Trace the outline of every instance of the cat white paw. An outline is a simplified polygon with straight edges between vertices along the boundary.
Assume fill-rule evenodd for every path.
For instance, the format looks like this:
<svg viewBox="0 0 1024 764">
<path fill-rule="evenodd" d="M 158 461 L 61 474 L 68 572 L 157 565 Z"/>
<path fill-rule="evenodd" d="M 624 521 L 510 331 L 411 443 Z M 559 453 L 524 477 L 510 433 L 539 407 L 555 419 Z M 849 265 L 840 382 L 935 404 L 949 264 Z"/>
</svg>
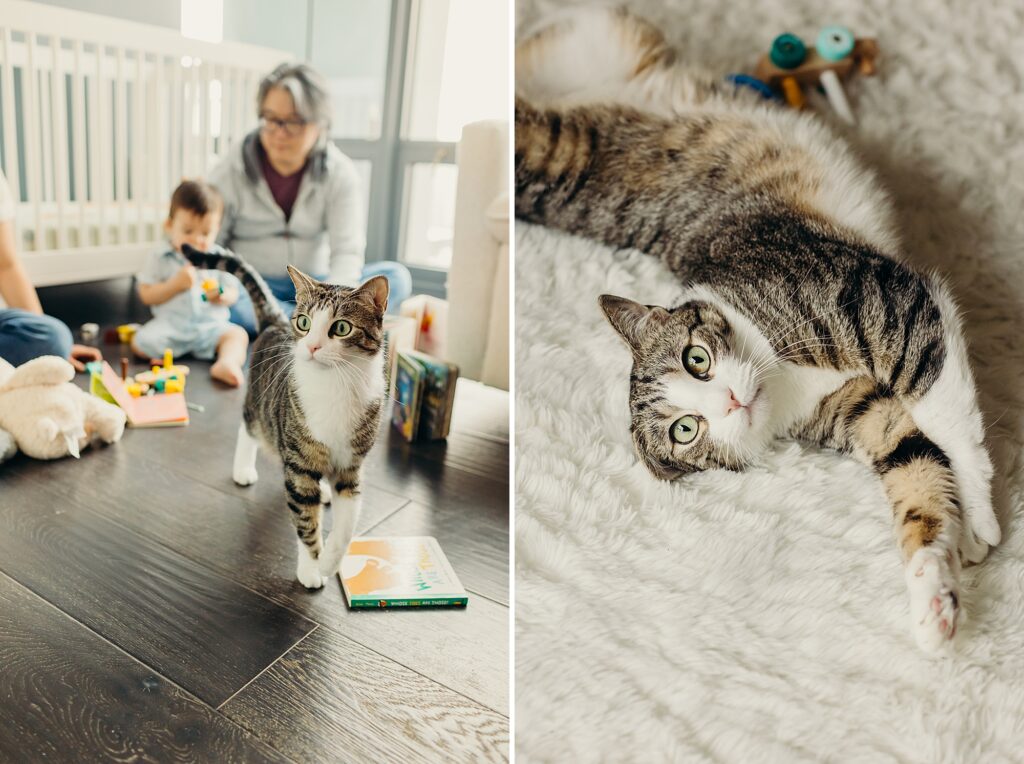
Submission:
<svg viewBox="0 0 1024 764">
<path fill-rule="evenodd" d="M 983 541 L 978 539 L 970 528 L 969 523 L 965 524 L 961 531 L 961 537 L 958 547 L 962 562 L 975 564 L 980 562 L 987 556 L 989 549 L 989 545 Z"/>
<path fill-rule="evenodd" d="M 326 550 L 321 555 L 318 562 L 319 571 L 325 578 L 329 578 L 337 573 L 340 567 L 342 557 L 335 554 L 330 553 Z"/>
<path fill-rule="evenodd" d="M 322 505 L 330 506 L 332 499 L 331 485 L 327 480 L 321 479 L 319 483 L 320 497 L 320 501 Z"/>
<path fill-rule="evenodd" d="M 1001 529 L 991 501 L 987 500 L 983 503 L 973 502 L 967 505 L 964 512 L 968 528 L 967 532 L 971 532 L 976 540 L 989 546 L 997 546 L 1001 540 Z"/>
<path fill-rule="evenodd" d="M 914 636 L 920 648 L 929 655 L 940 655 L 950 651 L 958 622 L 962 616 L 959 605 L 958 584 L 942 552 L 926 548 L 918 550 L 907 566 L 906 577 L 910 598 L 910 612 Z"/>
<path fill-rule="evenodd" d="M 305 549 L 301 549 L 299 554 L 296 572 L 296 577 L 301 584 L 308 589 L 319 589 L 323 587 L 325 583 L 325 579 L 320 572 L 317 561 L 313 559 Z"/>
<path fill-rule="evenodd" d="M 248 486 L 254 484 L 258 478 L 257 468 L 253 467 L 236 467 L 233 471 L 233 479 L 236 484 L 240 486 Z"/>
</svg>

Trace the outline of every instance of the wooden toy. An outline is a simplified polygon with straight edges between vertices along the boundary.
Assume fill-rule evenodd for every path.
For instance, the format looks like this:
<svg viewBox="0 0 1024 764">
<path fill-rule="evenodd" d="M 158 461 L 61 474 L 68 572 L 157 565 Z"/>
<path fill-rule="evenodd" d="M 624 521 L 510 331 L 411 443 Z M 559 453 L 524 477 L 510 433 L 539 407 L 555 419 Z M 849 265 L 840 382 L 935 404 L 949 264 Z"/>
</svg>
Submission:
<svg viewBox="0 0 1024 764">
<path fill-rule="evenodd" d="M 853 124 L 855 119 L 841 85 L 841 79 L 849 78 L 855 70 L 869 77 L 875 73 L 878 49 L 876 40 L 871 38 L 856 39 L 845 27 L 829 26 L 822 29 L 817 38 L 815 48 L 808 50 L 797 36 L 788 33 L 778 36 L 773 42 L 770 52 L 760 58 L 754 76 L 774 89 L 783 91 L 788 103 L 795 108 L 800 108 L 805 104 L 800 86 L 821 84 L 833 108 L 841 118 Z"/>
<path fill-rule="evenodd" d="M 208 293 L 217 289 L 218 294 L 223 294 L 224 290 L 222 286 L 218 283 L 216 279 L 206 279 L 201 284 L 202 293 L 201 298 L 204 302 L 209 300 Z"/>
<path fill-rule="evenodd" d="M 139 326 L 138 324 L 126 324 L 118 326 L 116 330 L 119 341 L 126 344 L 131 342 Z"/>
<path fill-rule="evenodd" d="M 151 386 L 156 386 L 157 382 L 161 381 L 158 391 L 162 393 L 165 381 L 170 378 L 179 378 L 183 391 L 185 384 L 185 379 L 189 372 L 189 367 L 184 365 L 175 365 L 173 361 L 173 353 L 169 348 L 164 351 L 163 367 L 154 364 L 150 371 L 135 375 L 135 382 L 144 383 Z"/>
</svg>

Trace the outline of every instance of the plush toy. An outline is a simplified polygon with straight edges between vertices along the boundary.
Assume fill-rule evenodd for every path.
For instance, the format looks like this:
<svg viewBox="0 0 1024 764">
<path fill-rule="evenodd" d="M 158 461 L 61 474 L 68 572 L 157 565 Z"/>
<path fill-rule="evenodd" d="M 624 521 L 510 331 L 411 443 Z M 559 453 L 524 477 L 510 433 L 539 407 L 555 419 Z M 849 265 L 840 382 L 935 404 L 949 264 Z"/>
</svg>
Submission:
<svg viewBox="0 0 1024 764">
<path fill-rule="evenodd" d="M 27 362 L 16 369 L 0 358 L 0 462 L 9 457 L 19 448 L 28 456 L 39 459 L 56 459 L 70 454 L 77 458 L 95 434 L 108 444 L 118 441 L 122 436 L 126 422 L 126 414 L 122 409 L 87 393 L 71 383 L 75 373 L 69 361 L 55 356 L 43 356 Z"/>
</svg>

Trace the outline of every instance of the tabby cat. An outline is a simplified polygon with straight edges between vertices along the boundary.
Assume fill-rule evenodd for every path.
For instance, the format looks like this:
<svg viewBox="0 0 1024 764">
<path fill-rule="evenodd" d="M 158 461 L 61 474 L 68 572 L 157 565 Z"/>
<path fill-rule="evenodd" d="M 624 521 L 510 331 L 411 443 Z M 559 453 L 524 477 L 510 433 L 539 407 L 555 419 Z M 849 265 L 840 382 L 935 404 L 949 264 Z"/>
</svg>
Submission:
<svg viewBox="0 0 1024 764">
<path fill-rule="evenodd" d="M 238 277 L 252 298 L 258 330 L 250 361 L 250 376 L 234 459 L 233 480 L 242 487 L 257 481 L 256 458 L 259 443 L 279 454 L 283 462 L 287 504 L 298 533 L 297 579 L 308 589 L 319 588 L 338 570 L 360 513 L 360 466 L 375 440 L 385 397 L 383 337 L 382 323 L 389 293 L 387 278 L 377 275 L 356 289 L 318 282 L 289 265 L 287 269 L 296 288 L 296 309 L 289 322 L 259 274 L 237 256 L 201 253 L 185 245 L 185 254 L 196 267 L 221 269 Z M 328 503 L 334 508 L 334 526 L 329 538 L 322 540 L 321 510 Z"/>
<path fill-rule="evenodd" d="M 929 653 L 948 649 L 957 628 L 960 559 L 977 563 L 1001 537 L 991 500 L 992 473 L 967 350 L 955 303 L 943 281 L 906 263 L 891 224 L 891 205 L 873 177 L 830 130 L 810 116 L 772 105 L 681 65 L 658 31 L 622 11 L 572 11 L 524 40 L 516 50 L 515 203 L 517 217 L 658 257 L 687 288 L 682 303 L 672 307 L 645 305 L 611 295 L 600 296 L 600 307 L 633 356 L 630 388 L 631 433 L 636 452 L 653 476 L 669 481 L 706 468 L 742 469 L 778 437 L 796 437 L 850 453 L 872 467 L 891 502 L 893 528 L 904 560 L 915 639 Z"/>
</svg>

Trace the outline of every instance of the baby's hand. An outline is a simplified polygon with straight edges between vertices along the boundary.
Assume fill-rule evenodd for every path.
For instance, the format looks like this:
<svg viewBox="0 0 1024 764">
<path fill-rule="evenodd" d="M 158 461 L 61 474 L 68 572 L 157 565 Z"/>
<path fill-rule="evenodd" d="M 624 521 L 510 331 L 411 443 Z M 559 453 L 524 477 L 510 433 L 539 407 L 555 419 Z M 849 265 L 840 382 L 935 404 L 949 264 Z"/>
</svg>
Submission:
<svg viewBox="0 0 1024 764">
<path fill-rule="evenodd" d="M 238 290 L 229 286 L 222 289 L 217 289 L 213 290 L 217 294 L 208 297 L 209 302 L 214 305 L 218 305 L 226 307 L 230 307 L 236 303 L 238 298 Z"/>
<path fill-rule="evenodd" d="M 197 277 L 196 269 L 193 265 L 189 264 L 183 266 L 171 279 L 172 283 L 176 286 L 179 292 L 189 291 L 195 286 Z"/>
</svg>

